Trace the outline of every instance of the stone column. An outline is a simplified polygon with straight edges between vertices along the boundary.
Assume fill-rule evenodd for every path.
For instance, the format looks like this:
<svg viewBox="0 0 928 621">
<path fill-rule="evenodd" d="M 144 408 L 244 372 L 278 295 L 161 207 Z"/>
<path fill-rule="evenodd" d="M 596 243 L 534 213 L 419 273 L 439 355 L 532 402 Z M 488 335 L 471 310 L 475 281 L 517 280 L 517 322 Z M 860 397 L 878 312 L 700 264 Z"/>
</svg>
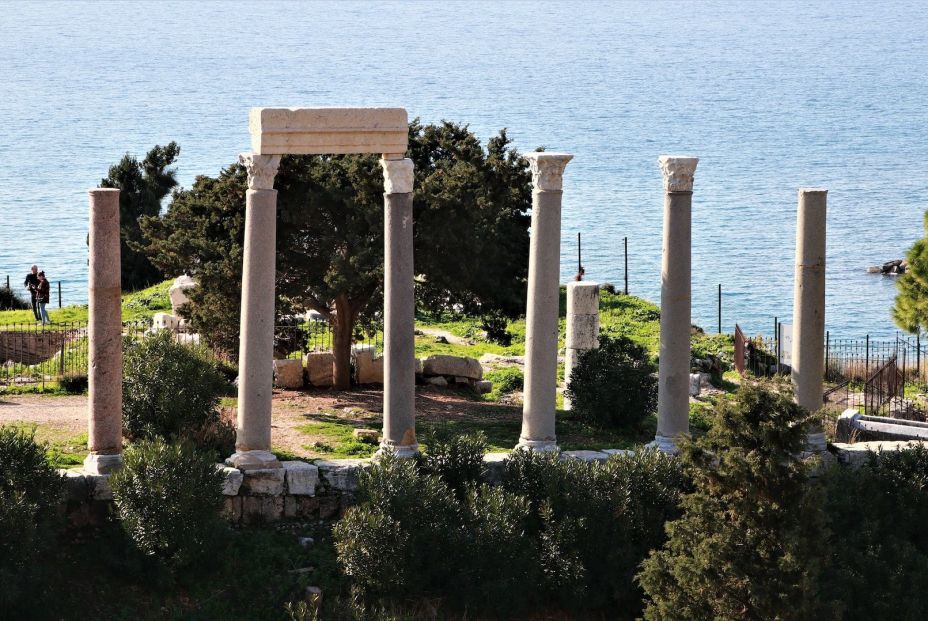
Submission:
<svg viewBox="0 0 928 621">
<path fill-rule="evenodd" d="M 567 311 L 566 334 L 565 375 L 565 386 L 569 386 L 573 370 L 576 366 L 580 353 L 598 347 L 599 323 L 599 284 L 594 282 L 581 281 L 567 283 Z M 572 410 L 572 405 L 565 393 L 564 402 L 564 410 Z"/>
<path fill-rule="evenodd" d="M 533 197 L 526 318 L 526 359 L 522 431 L 517 447 L 530 448 L 537 450 L 557 450 L 555 428 L 557 377 L 560 240 L 563 171 L 573 156 L 565 153 L 533 152 L 524 155 L 530 164 L 533 180 Z"/>
<path fill-rule="evenodd" d="M 675 439 L 681 435 L 688 435 L 691 311 L 691 210 L 694 174 L 699 158 L 686 156 L 661 156 L 658 161 L 662 172 L 665 195 L 664 208 L 661 287 L 658 411 L 657 433 L 653 445 L 663 451 L 673 453 L 677 451 Z"/>
<path fill-rule="evenodd" d="M 384 154 L 380 162 L 384 172 L 385 230 L 384 297 L 384 394 L 383 437 L 380 450 L 389 449 L 404 458 L 413 457 L 418 450 L 415 428 L 415 370 L 414 315 L 415 307 L 413 241 L 413 192 L 414 170 L 412 160 L 399 155 Z"/>
<path fill-rule="evenodd" d="M 94 474 L 107 474 L 122 466 L 122 333 L 121 310 L 121 269 L 119 189 L 96 188 L 89 191 L 89 272 L 88 293 L 89 297 L 88 358 L 89 393 L 88 416 L 88 448 L 90 452 L 84 462 L 84 470 Z"/>
<path fill-rule="evenodd" d="M 248 170 L 248 189 L 246 193 L 246 205 L 240 336 L 238 403 L 236 438 L 236 451 L 227 461 L 230 465 L 244 469 L 280 468 L 281 464 L 271 452 L 271 425 L 275 304 L 276 212 L 277 191 L 272 189 L 281 155 L 242 154 L 240 160 Z"/>
<path fill-rule="evenodd" d="M 823 406 L 824 347 L 825 329 L 825 263 L 826 241 L 826 208 L 827 190 L 815 188 L 801 188 L 798 193 L 798 202 L 796 240 L 796 265 L 795 272 L 791 364 L 796 403 L 811 412 L 818 412 Z M 810 450 L 821 451 L 827 449 L 822 425 L 817 423 L 809 435 L 808 442 Z"/>
</svg>

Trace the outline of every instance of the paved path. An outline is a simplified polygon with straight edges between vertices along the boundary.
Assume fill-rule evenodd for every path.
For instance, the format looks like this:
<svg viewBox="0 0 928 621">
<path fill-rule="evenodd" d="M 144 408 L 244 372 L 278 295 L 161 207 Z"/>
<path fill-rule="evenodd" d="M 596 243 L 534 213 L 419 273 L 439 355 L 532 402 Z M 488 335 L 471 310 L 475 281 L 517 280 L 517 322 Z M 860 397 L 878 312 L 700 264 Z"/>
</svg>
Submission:
<svg viewBox="0 0 928 621">
<path fill-rule="evenodd" d="M 0 424 L 15 422 L 32 422 L 42 425 L 47 425 L 77 433 L 86 431 L 88 398 L 84 395 L 80 396 L 11 395 L 0 395 Z"/>
</svg>

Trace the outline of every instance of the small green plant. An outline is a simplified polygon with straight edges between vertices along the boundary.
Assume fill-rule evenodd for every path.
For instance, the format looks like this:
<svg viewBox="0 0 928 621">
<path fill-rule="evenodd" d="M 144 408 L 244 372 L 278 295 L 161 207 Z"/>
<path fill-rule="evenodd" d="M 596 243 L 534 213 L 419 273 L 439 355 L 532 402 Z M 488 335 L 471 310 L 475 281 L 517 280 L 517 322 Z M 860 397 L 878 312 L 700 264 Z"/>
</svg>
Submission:
<svg viewBox="0 0 928 621">
<path fill-rule="evenodd" d="M 18 293 L 11 289 L 5 286 L 0 286 L 0 310 L 24 310 L 30 308 L 30 303 L 20 297 Z"/>
<path fill-rule="evenodd" d="M 484 374 L 484 379 L 492 383 L 492 392 L 485 396 L 494 402 L 504 395 L 514 392 L 523 390 L 524 386 L 524 374 L 520 368 L 513 366 L 504 366 L 489 371 Z"/>
<path fill-rule="evenodd" d="M 426 471 L 437 476 L 462 499 L 468 487 L 478 485 L 485 475 L 486 468 L 482 459 L 487 449 L 487 439 L 483 433 L 458 435 L 448 432 L 430 434 L 426 439 L 427 451 L 420 458 L 421 467 Z"/>
<path fill-rule="evenodd" d="M 46 461 L 46 447 L 35 442 L 34 430 L 28 431 L 16 427 L 0 426 L 0 603 L 7 612 L 14 610 L 28 598 L 29 591 L 36 588 L 42 565 L 34 560 L 48 549 L 53 539 L 58 505 L 61 500 L 63 482 L 61 476 Z"/>
<path fill-rule="evenodd" d="M 83 394 L 87 392 L 89 385 L 88 375 L 81 373 L 71 373 L 63 376 L 59 379 L 59 386 L 66 394 Z"/>
<path fill-rule="evenodd" d="M 159 561 L 168 569 L 179 570 L 209 558 L 218 545 L 225 526 L 219 514 L 223 503 L 222 488 L 223 477 L 210 456 L 196 451 L 191 444 L 168 444 L 160 439 L 139 441 L 128 448 L 124 455 L 125 464 L 110 480 L 114 499 L 123 529 L 140 552 Z"/>
<path fill-rule="evenodd" d="M 596 426 L 630 428 L 639 425 L 657 406 L 657 380 L 654 376 L 655 369 L 649 358 L 647 350 L 626 337 L 601 334 L 599 348 L 581 353 L 565 394 L 572 402 L 574 415 L 579 419 Z"/>
<path fill-rule="evenodd" d="M 220 400 L 228 386 L 224 377 L 211 362 L 203 359 L 192 349 L 173 341 L 170 332 L 164 331 L 147 337 L 143 341 L 127 343 L 124 359 L 123 392 L 123 422 L 125 436 L 131 440 L 162 438 L 169 441 L 194 440 L 200 448 L 230 454 L 234 441 L 234 433 L 229 424 L 222 421 L 219 409 Z"/>
</svg>

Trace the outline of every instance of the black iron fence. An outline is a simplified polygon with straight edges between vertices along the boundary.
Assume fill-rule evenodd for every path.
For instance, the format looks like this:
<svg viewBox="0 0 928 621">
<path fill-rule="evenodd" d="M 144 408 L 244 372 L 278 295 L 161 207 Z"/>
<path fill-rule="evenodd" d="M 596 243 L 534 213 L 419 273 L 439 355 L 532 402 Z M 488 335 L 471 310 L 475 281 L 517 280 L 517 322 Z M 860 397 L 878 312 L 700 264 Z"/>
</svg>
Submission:
<svg viewBox="0 0 928 621">
<path fill-rule="evenodd" d="M 0 386 L 39 386 L 43 388 L 48 384 L 86 377 L 88 366 L 88 325 L 86 321 L 45 324 L 31 322 L 0 324 Z M 302 321 L 275 326 L 275 356 L 279 358 L 298 358 L 311 351 L 328 351 L 332 349 L 333 336 L 330 324 L 325 321 Z M 235 359 L 227 353 L 211 347 L 182 325 L 160 328 L 171 332 L 177 342 L 197 350 L 201 357 L 235 367 Z M 383 350 L 383 334 L 381 325 L 372 325 L 356 330 L 353 341 L 373 348 L 379 352 Z M 123 337 L 128 341 L 139 341 L 156 330 L 150 321 L 123 322 Z"/>
</svg>

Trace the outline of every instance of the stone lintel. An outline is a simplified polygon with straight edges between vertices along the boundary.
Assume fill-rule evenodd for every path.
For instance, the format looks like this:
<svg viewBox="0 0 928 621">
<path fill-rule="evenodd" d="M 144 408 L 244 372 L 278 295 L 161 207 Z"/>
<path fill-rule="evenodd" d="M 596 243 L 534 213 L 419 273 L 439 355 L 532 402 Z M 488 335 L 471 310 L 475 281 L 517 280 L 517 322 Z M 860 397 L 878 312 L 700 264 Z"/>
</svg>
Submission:
<svg viewBox="0 0 928 621">
<path fill-rule="evenodd" d="M 664 190 L 669 193 L 674 192 L 693 192 L 694 173 L 698 163 L 698 158 L 693 156 L 675 155 L 661 155 L 658 160 L 659 165 L 663 176 Z"/>
<path fill-rule="evenodd" d="M 404 108 L 267 108 L 257 107 L 250 110 L 249 121 L 252 149 L 255 154 L 340 154 L 357 153 L 402 154 L 406 152 L 408 140 L 408 115 Z"/>
</svg>

